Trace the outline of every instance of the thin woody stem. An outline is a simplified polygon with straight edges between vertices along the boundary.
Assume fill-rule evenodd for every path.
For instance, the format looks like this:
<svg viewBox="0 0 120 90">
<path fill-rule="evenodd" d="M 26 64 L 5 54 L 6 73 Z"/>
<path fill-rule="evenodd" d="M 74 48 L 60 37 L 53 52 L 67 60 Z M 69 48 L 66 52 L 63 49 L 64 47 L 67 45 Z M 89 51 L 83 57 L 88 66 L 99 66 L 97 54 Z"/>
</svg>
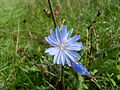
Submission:
<svg viewBox="0 0 120 90">
<path fill-rule="evenodd" d="M 61 65 L 61 76 L 60 80 L 62 85 L 62 90 L 65 90 L 64 77 L 64 66 Z"/>
<path fill-rule="evenodd" d="M 48 0 L 49 7 L 52 15 L 52 18 L 54 23 L 55 29 L 57 26 L 56 19 L 54 13 L 51 3 L 51 0 Z"/>
<path fill-rule="evenodd" d="M 96 24 L 97 18 L 101 15 L 101 11 L 99 10 L 96 16 L 93 21 L 88 27 L 88 33 L 90 30 L 90 52 L 89 65 L 89 72 L 91 70 L 93 61 L 93 55 L 92 57 L 93 49 L 93 29 L 95 22 Z"/>
<path fill-rule="evenodd" d="M 62 89 L 63 90 L 65 90 L 64 77 L 64 66 L 61 65 L 61 71 L 60 80 L 62 87 L 61 85 Z M 55 29 L 57 26 L 56 19 L 54 13 L 51 3 L 51 0 L 48 0 L 49 7 L 52 15 L 52 19 L 54 23 Z"/>
</svg>

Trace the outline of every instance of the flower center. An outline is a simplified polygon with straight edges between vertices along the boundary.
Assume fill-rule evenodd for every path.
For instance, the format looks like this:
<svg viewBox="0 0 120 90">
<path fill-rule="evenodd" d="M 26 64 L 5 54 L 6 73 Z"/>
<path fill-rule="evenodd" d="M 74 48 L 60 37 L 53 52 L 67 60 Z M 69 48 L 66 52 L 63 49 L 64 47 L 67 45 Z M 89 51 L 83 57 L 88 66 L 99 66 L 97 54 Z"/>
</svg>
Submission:
<svg viewBox="0 0 120 90">
<path fill-rule="evenodd" d="M 60 50 L 64 50 L 64 45 L 62 44 L 60 45 L 59 46 Z"/>
<path fill-rule="evenodd" d="M 66 42 L 61 42 L 58 47 L 59 47 L 60 50 L 64 50 L 68 48 L 66 47 L 69 47 L 69 44 L 64 43 Z"/>
</svg>

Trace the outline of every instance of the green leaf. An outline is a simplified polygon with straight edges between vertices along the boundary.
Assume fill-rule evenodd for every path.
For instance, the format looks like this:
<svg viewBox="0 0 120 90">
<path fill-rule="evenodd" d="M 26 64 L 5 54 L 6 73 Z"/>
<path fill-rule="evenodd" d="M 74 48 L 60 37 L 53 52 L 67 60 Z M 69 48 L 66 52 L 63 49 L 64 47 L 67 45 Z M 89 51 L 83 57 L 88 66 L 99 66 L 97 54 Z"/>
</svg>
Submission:
<svg viewBox="0 0 120 90">
<path fill-rule="evenodd" d="M 116 82 L 111 78 L 109 78 L 113 85 L 116 86 Z"/>
<path fill-rule="evenodd" d="M 32 66 L 34 67 L 31 67 L 31 71 L 40 71 L 36 66 Z"/>
<path fill-rule="evenodd" d="M 120 75 L 117 75 L 118 80 L 120 80 Z"/>
<path fill-rule="evenodd" d="M 24 72 L 29 72 L 30 68 L 27 66 L 23 66 L 25 67 L 18 67 Z"/>
</svg>

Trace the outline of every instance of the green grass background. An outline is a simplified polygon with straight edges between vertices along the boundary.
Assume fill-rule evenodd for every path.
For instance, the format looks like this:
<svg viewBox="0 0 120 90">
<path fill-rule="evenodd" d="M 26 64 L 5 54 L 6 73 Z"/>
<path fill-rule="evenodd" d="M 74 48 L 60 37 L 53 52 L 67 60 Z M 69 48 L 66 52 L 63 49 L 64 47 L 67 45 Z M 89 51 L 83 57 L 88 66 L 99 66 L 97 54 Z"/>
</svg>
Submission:
<svg viewBox="0 0 120 90">
<path fill-rule="evenodd" d="M 49 30 L 52 29 L 54 30 L 54 25 L 52 19 L 50 14 L 49 16 L 49 8 L 47 0 L 0 0 L 0 90 L 61 90 L 59 85 L 60 75 L 60 66 L 52 64 L 53 57 L 48 55 L 43 52 L 50 46 L 45 42 L 44 37 L 49 35 Z M 89 65 L 89 60 L 90 54 L 85 52 L 90 51 L 90 32 L 93 30 L 94 31 L 92 39 L 93 43 L 93 49 L 92 54 L 94 58 L 94 61 L 92 65 L 91 74 L 96 79 L 95 82 L 85 76 L 81 76 L 75 72 L 70 68 L 66 64 L 65 69 L 65 74 L 64 72 L 65 80 L 66 90 L 95 90 L 99 89 L 104 90 L 120 90 L 120 1 L 118 0 L 52 0 L 52 5 L 54 10 L 57 11 L 57 5 L 61 6 L 61 10 L 56 17 L 57 23 L 60 28 L 62 24 L 68 26 L 68 30 L 72 28 L 74 29 L 73 35 L 79 34 L 81 37 L 80 41 L 84 44 L 84 49 L 78 52 L 82 57 L 80 61 L 87 69 Z M 94 24 L 92 29 L 88 31 L 88 27 L 92 22 L 97 15 L 98 11 L 101 11 L 101 15 L 97 19 L 95 24 Z M 86 45 L 86 39 L 88 35 L 88 45 Z M 47 12 L 44 11 L 46 8 Z M 48 70 L 48 72 L 45 71 Z"/>
</svg>

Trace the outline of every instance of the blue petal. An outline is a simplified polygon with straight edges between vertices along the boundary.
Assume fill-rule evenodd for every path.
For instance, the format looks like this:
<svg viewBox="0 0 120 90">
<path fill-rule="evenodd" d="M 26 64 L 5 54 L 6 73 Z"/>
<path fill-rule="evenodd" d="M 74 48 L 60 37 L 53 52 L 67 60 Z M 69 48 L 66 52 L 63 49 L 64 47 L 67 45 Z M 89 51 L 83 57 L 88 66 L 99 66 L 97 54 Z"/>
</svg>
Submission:
<svg viewBox="0 0 120 90">
<path fill-rule="evenodd" d="M 57 63 L 57 64 L 61 64 L 61 50 L 58 56 Z"/>
<path fill-rule="evenodd" d="M 52 41 L 47 38 L 49 37 L 45 37 L 46 42 L 53 46 L 56 46 L 56 44 L 52 42 Z"/>
<path fill-rule="evenodd" d="M 56 39 L 55 39 L 51 36 L 46 37 L 49 39 L 47 40 L 49 40 L 56 45 L 58 45 L 59 44 Z"/>
<path fill-rule="evenodd" d="M 47 49 L 46 48 L 45 53 L 49 53 L 50 55 L 54 55 L 58 53 L 59 49 L 56 47 L 52 47 Z"/>
<path fill-rule="evenodd" d="M 64 57 L 66 62 L 67 62 L 68 66 L 71 66 L 71 63 L 67 55 L 63 54 Z"/>
<path fill-rule="evenodd" d="M 72 62 L 72 68 L 77 72 L 82 75 L 90 75 L 90 72 L 87 71 L 82 64 Z"/>
<path fill-rule="evenodd" d="M 73 56 L 73 54 L 72 56 L 68 50 L 64 50 L 65 54 L 74 62 L 76 62 L 76 60 Z"/>
<path fill-rule="evenodd" d="M 57 39 L 53 31 L 51 29 L 50 32 L 51 36 L 56 42 L 57 40 Z"/>
<path fill-rule="evenodd" d="M 69 32 L 68 30 L 67 37 L 66 39 L 69 39 L 73 31 L 73 30 L 72 28 Z"/>
<path fill-rule="evenodd" d="M 77 53 L 71 50 L 68 52 L 75 57 L 79 59 L 82 57 Z"/>
<path fill-rule="evenodd" d="M 61 56 L 61 62 L 64 67 L 65 60 L 64 55 L 64 54 L 62 51 Z"/>
<path fill-rule="evenodd" d="M 50 29 L 50 33 L 52 37 L 56 38 L 56 37 L 53 31 L 51 30 Z"/>
<path fill-rule="evenodd" d="M 55 64 L 57 62 L 59 54 L 56 54 L 54 57 L 53 63 Z"/>
<path fill-rule="evenodd" d="M 62 26 L 62 34 L 61 35 L 63 41 L 64 39 L 67 35 L 67 26 L 63 25 L 65 26 Z"/>
<path fill-rule="evenodd" d="M 68 40 L 68 42 L 71 42 L 69 43 L 74 42 L 80 39 L 80 36 L 77 35 L 73 37 Z"/>
<path fill-rule="evenodd" d="M 82 43 L 79 42 L 76 42 L 72 43 L 69 47 L 65 48 L 69 50 L 73 50 L 80 51 L 82 48 L 83 50 L 83 47 Z"/>
<path fill-rule="evenodd" d="M 58 27 L 56 27 L 56 37 L 58 42 L 62 41 L 61 40 L 61 34 Z"/>
</svg>

